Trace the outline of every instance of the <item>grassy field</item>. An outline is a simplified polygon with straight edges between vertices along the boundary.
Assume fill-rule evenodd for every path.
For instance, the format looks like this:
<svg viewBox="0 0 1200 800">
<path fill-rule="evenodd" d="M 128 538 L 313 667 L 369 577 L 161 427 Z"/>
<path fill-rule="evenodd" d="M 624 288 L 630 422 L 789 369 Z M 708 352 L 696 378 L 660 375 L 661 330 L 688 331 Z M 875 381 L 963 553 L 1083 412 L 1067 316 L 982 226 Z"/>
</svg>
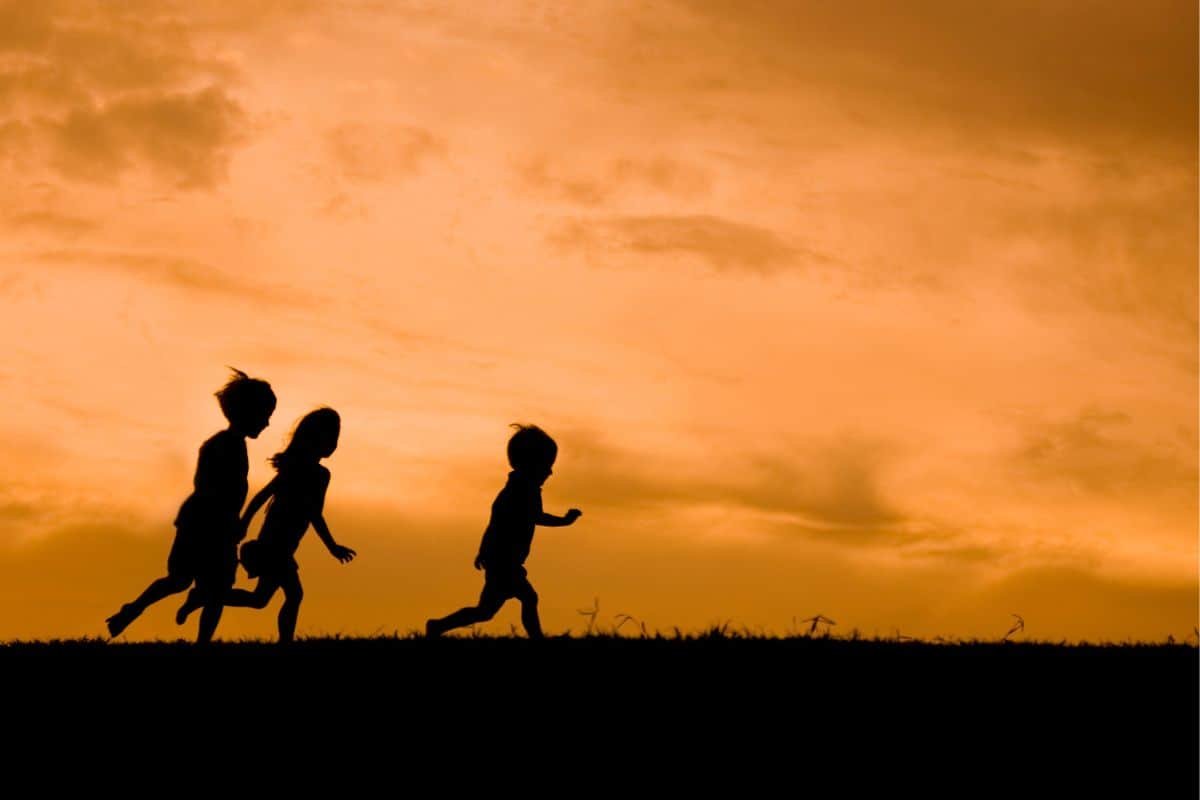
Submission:
<svg viewBox="0 0 1200 800">
<path fill-rule="evenodd" d="M 945 643 L 817 637 L 765 638 L 714 631 L 692 636 L 550 638 L 540 642 L 504 637 L 309 639 L 286 646 L 259 642 L 219 643 L 202 649 L 186 643 L 107 643 L 99 640 L 0 644 L 0 673 L 17 692 L 9 705 L 9 721 L 22 712 L 30 719 L 94 709 L 93 721 L 158 728 L 163 717 L 183 719 L 183 729 L 264 725 L 272 742 L 286 730 L 318 732 L 358 751 L 372 751 L 383 743 L 435 759 L 464 746 L 476 757 L 506 753 L 519 761 L 526 747 L 538 757 L 623 769 L 625 764 L 721 764 L 746 768 L 767 763 L 819 776 L 830 758 L 852 754 L 865 767 L 915 773 L 960 768 L 998 778 L 1038 773 L 1079 789 L 1087 780 L 1131 771 L 1193 798 L 1197 771 L 1198 649 L 1187 645 L 1076 645 L 988 642 Z"/>
</svg>

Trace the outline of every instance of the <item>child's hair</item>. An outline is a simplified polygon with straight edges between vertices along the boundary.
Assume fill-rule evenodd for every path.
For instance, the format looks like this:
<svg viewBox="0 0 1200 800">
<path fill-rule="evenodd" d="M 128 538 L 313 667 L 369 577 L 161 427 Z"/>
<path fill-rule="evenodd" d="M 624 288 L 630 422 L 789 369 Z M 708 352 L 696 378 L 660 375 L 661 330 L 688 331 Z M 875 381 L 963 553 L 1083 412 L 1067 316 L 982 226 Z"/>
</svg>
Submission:
<svg viewBox="0 0 1200 800">
<path fill-rule="evenodd" d="M 335 442 L 340 430 L 340 417 L 334 409 L 327 407 L 322 407 L 308 413 L 298 422 L 285 449 L 271 457 L 270 462 L 278 471 L 288 465 L 308 460 L 316 461 L 328 454 L 324 450 Z"/>
<path fill-rule="evenodd" d="M 268 382 L 259 379 L 251 378 L 245 373 L 235 368 L 230 368 L 233 374 L 226 384 L 215 393 L 224 416 L 231 424 L 248 427 L 253 424 L 263 415 L 269 416 L 274 410 L 276 405 L 276 397 Z"/>
<path fill-rule="evenodd" d="M 532 471 L 542 468 L 547 470 L 553 463 L 557 454 L 557 444 L 545 431 L 534 425 L 525 425 L 514 423 L 510 426 L 517 429 L 509 441 L 507 447 L 507 455 L 510 464 L 514 469 Z"/>
</svg>

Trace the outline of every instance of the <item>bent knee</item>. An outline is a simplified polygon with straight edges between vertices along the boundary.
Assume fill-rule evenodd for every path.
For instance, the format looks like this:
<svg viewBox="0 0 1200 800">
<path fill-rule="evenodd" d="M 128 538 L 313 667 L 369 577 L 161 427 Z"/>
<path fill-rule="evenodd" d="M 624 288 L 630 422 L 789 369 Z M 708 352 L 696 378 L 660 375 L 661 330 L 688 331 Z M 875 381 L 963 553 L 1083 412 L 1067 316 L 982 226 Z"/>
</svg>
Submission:
<svg viewBox="0 0 1200 800">
<path fill-rule="evenodd" d="M 491 620 L 498 612 L 501 606 L 497 604 L 488 604 L 486 605 L 481 605 L 476 608 L 476 617 L 482 622 Z"/>
<path fill-rule="evenodd" d="M 162 584 L 172 593 L 178 593 L 187 590 L 193 583 L 193 577 L 189 575 L 181 573 L 168 573 Z"/>
<path fill-rule="evenodd" d="M 261 610 L 268 606 L 275 592 L 270 593 L 257 593 L 251 596 L 249 605 L 253 608 Z"/>
</svg>

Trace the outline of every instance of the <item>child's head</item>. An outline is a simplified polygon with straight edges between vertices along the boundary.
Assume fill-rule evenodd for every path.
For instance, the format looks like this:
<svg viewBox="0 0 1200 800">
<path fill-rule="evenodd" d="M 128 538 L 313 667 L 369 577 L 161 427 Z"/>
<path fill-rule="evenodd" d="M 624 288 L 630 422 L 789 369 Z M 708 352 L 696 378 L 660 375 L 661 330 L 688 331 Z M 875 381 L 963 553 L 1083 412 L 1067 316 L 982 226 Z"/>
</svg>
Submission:
<svg viewBox="0 0 1200 800">
<path fill-rule="evenodd" d="M 517 430 L 510 439 L 507 446 L 508 460 L 513 469 L 543 481 L 552 473 L 552 469 L 557 453 L 557 446 L 553 439 L 537 426 L 531 425 L 512 424 Z"/>
<path fill-rule="evenodd" d="M 296 464 L 305 462 L 314 463 L 332 454 L 336 449 L 340 432 L 340 418 L 337 412 L 331 408 L 323 407 L 308 413 L 298 422 L 285 449 L 271 457 L 271 463 L 277 470 L 288 464 Z"/>
<path fill-rule="evenodd" d="M 251 378 L 241 370 L 233 369 L 233 377 L 215 394 L 224 415 L 232 427 L 240 433 L 251 438 L 256 438 L 267 426 L 276 405 L 276 397 L 267 381 Z"/>
</svg>

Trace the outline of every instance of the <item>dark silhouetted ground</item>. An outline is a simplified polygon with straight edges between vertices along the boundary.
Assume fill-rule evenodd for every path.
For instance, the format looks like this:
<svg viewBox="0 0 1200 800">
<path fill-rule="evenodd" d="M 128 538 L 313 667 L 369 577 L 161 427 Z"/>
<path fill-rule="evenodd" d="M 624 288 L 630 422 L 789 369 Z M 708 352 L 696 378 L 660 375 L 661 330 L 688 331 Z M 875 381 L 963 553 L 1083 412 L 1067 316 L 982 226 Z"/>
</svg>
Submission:
<svg viewBox="0 0 1200 800">
<path fill-rule="evenodd" d="M 213 748 L 230 754 L 229 769 L 275 770 L 295 778 L 313 771 L 426 771 L 444 781 L 494 777 L 514 791 L 555 774 L 574 776 L 562 791 L 572 795 L 597 781 L 651 791 L 636 775 L 678 786 L 733 782 L 741 795 L 867 796 L 855 788 L 882 784 L 919 796 L 972 796 L 1002 785 L 1025 796 L 1074 796 L 1137 779 L 1140 797 L 1197 796 L 1197 649 L 1186 645 L 1067 646 L 1013 643 L 936 644 L 873 640 L 747 638 L 716 633 L 688 638 L 442 638 L 313 639 L 293 643 L 131 644 L 94 641 L 0 645 L 0 671 L 10 688 L 7 723 L 43 737 L 135 745 L 130 768 L 147 748 Z M 791 776 L 778 792 L 776 779 L 752 789 L 759 777 Z"/>
</svg>

